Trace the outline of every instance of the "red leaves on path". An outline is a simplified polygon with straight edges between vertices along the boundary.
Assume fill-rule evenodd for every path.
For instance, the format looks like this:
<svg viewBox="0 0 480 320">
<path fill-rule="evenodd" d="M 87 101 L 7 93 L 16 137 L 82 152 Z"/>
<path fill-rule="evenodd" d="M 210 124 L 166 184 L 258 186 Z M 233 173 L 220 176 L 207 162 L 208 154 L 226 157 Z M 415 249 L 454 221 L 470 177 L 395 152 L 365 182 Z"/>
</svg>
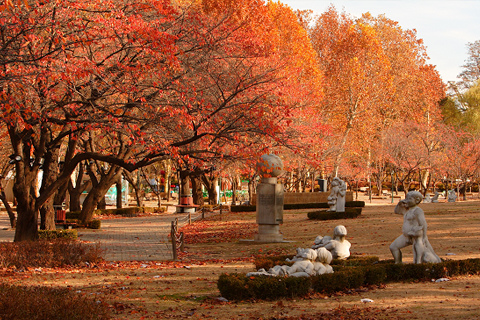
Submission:
<svg viewBox="0 0 480 320">
<path fill-rule="evenodd" d="M 217 216 L 205 220 L 199 221 L 181 228 L 181 230 L 184 234 L 186 244 L 203 243 L 215 243 L 235 241 L 241 239 L 248 239 L 253 237 L 257 230 L 257 225 L 258 224 L 240 220 L 226 221 L 220 221 L 221 217 Z"/>
</svg>

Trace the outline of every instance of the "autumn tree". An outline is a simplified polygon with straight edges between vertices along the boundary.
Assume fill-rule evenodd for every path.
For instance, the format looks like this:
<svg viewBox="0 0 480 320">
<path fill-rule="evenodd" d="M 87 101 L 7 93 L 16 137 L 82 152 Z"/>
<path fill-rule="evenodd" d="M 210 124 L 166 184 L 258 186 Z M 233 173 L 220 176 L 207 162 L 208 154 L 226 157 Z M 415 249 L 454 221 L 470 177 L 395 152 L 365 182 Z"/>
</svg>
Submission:
<svg viewBox="0 0 480 320">
<path fill-rule="evenodd" d="M 337 139 L 336 144 L 338 148 L 334 158 L 334 175 L 338 174 L 338 169 L 344 155 L 354 141 L 361 141 L 374 134 L 376 117 L 380 110 L 388 105 L 388 96 L 392 89 L 390 71 L 390 64 L 377 38 L 374 28 L 366 24 L 356 21 L 345 13 L 338 13 L 334 7 L 330 8 L 318 18 L 310 31 L 310 35 L 314 47 L 318 54 L 320 67 L 325 76 L 324 85 L 325 98 L 322 104 L 322 108 L 328 115 L 327 120 L 334 128 Z M 363 121 L 368 116 L 368 121 Z"/>
<path fill-rule="evenodd" d="M 282 95 L 299 87 L 306 92 L 314 90 L 298 80 L 306 77 L 307 68 L 278 46 L 277 35 L 253 18 L 263 17 L 266 9 L 263 3 L 252 2 L 236 9 L 207 13 L 194 7 L 175 8 L 162 1 L 83 2 L 74 4 L 61 0 L 32 3 L 33 11 L 20 6 L 5 11 L 9 16 L 4 22 L 3 32 L 2 119 L 8 128 L 13 154 L 17 156 L 15 190 L 19 213 L 15 241 L 36 239 L 38 212 L 61 187 L 66 185 L 76 167 L 87 160 L 109 163 L 108 169 L 116 177 L 120 168 L 130 171 L 166 158 L 183 161 L 190 167 L 221 157 L 237 158 L 265 150 L 270 146 L 287 138 L 288 121 L 296 104 Z M 88 221 L 95 201 L 101 197 L 99 191 L 82 211 L 82 221 Z M 40 166 L 49 173 L 38 190 L 36 184 Z M 45 228 L 51 228 L 53 218 L 53 209 L 45 218 Z M 89 149 L 78 145 L 88 141 L 93 134 L 96 142 Z M 64 163 L 59 167 L 60 150 L 65 150 Z M 297 52 L 299 57 L 306 51 L 302 49 Z"/>
<path fill-rule="evenodd" d="M 462 84 L 464 88 L 468 88 L 472 86 L 477 83 L 480 78 L 480 40 L 475 41 L 475 42 L 467 44 L 468 52 L 468 57 L 463 66 L 463 70 L 459 76 L 462 80 Z"/>
</svg>

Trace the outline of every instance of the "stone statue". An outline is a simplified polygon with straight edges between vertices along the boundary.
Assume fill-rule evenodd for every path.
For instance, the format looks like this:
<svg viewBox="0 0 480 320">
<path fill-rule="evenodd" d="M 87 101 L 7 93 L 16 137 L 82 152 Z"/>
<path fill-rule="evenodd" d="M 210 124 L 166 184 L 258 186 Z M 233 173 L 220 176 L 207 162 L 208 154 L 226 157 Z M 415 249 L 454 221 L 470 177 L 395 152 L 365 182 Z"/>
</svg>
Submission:
<svg viewBox="0 0 480 320">
<path fill-rule="evenodd" d="M 334 235 L 333 239 L 327 235 L 323 237 L 319 236 L 315 239 L 314 245 L 311 247 L 314 249 L 322 247 L 326 249 L 331 252 L 333 259 L 339 259 L 343 260 L 347 259 L 350 255 L 350 251 L 351 243 L 345 239 L 347 231 L 344 225 L 339 225 L 334 228 Z"/>
<path fill-rule="evenodd" d="M 317 275 L 333 273 L 333 269 L 330 265 L 330 264 L 333 259 L 331 252 L 324 248 L 320 248 L 316 250 L 317 254 L 317 260 L 313 262 L 315 274 Z"/>
<path fill-rule="evenodd" d="M 396 263 L 402 263 L 402 252 L 399 250 L 409 245 L 413 245 L 413 254 L 414 256 L 413 263 L 417 264 L 422 263 L 438 263 L 442 261 L 435 253 L 428 240 L 427 235 L 427 224 L 423 210 L 418 205 L 422 200 L 422 194 L 417 191 L 411 191 L 407 193 L 406 199 L 400 201 L 395 208 L 395 213 L 404 215 L 404 221 L 402 230 L 403 234 L 398 237 L 390 246 L 390 251 L 391 251 Z"/>
<path fill-rule="evenodd" d="M 272 154 L 264 154 L 259 160 L 257 164 L 257 171 L 261 178 L 260 182 L 257 186 L 257 196 L 256 211 L 257 217 L 256 221 L 258 225 L 258 232 L 255 236 L 254 241 L 264 243 L 284 242 L 283 236 L 280 232 L 280 224 L 283 224 L 284 189 L 283 184 L 278 183 L 277 177 L 283 173 L 283 162 L 279 156 Z"/>
<path fill-rule="evenodd" d="M 432 201 L 432 200 L 429 194 L 427 194 L 424 199 L 423 202 L 426 203 L 431 203 Z"/>
<path fill-rule="evenodd" d="M 345 204 L 346 186 L 345 182 L 337 177 L 335 177 L 332 182 L 331 185 L 332 186 L 330 195 L 328 196 L 327 200 L 330 207 L 328 211 L 343 212 L 345 212 Z"/>
<path fill-rule="evenodd" d="M 457 197 L 454 189 L 448 191 L 448 202 L 455 202 Z"/>
<path fill-rule="evenodd" d="M 436 203 L 440 202 L 438 200 L 439 195 L 440 195 L 438 191 L 435 190 L 435 193 L 432 199 L 432 203 Z"/>
<path fill-rule="evenodd" d="M 295 262 L 292 266 L 284 265 L 277 265 L 271 268 L 267 271 L 262 268 L 255 272 L 251 272 L 247 273 L 246 277 L 263 275 L 266 276 L 282 276 L 305 277 L 327 273 L 333 273 L 333 268 L 329 265 L 332 260 L 332 256 L 330 252 L 324 248 L 319 248 L 318 250 L 310 249 L 306 249 L 298 248 L 296 257 L 300 254 L 302 259 L 295 260 Z"/>
</svg>

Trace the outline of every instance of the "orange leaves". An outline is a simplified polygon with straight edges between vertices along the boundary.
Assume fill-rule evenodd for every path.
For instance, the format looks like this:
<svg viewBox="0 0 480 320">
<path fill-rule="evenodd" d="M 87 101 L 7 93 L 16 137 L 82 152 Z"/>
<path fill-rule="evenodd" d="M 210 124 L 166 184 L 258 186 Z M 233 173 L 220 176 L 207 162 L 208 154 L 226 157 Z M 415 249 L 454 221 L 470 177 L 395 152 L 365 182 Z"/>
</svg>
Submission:
<svg viewBox="0 0 480 320">
<path fill-rule="evenodd" d="M 257 224 L 240 221 L 230 221 L 228 222 L 207 220 L 203 220 L 183 227 L 181 231 L 184 232 L 185 240 L 187 244 L 192 243 L 215 243 L 235 241 L 239 239 L 247 239 L 253 237 L 253 236 L 257 230 Z"/>
</svg>

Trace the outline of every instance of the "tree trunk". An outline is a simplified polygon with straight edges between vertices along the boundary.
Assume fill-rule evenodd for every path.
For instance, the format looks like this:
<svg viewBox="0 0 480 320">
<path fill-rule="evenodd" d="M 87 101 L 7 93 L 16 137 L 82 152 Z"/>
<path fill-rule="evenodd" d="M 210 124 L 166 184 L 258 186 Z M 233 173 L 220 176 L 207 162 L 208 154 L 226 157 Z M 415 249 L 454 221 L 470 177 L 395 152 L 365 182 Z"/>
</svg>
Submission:
<svg viewBox="0 0 480 320">
<path fill-rule="evenodd" d="M 202 206 L 204 205 L 202 186 L 201 178 L 199 176 L 195 175 L 196 176 L 190 176 L 190 180 L 192 183 L 192 192 L 193 200 L 194 204 Z"/>
<path fill-rule="evenodd" d="M 209 199 L 209 204 L 213 205 L 216 204 L 217 194 L 216 188 L 217 184 L 216 182 L 218 181 L 217 177 L 212 175 L 203 174 L 202 176 L 202 180 L 205 187 L 207 191 Z"/>
<path fill-rule="evenodd" d="M 119 181 L 116 182 L 116 205 L 117 209 L 123 208 L 122 207 L 123 203 L 122 198 L 122 183 L 121 176 L 120 174 Z"/>
<path fill-rule="evenodd" d="M 81 202 L 80 200 L 82 192 L 83 192 L 78 186 L 74 188 L 73 185 L 69 188 L 70 205 L 69 203 L 70 211 L 70 212 L 74 212 L 81 211 Z"/>
<path fill-rule="evenodd" d="M 41 186 L 40 193 L 44 193 L 46 189 L 50 185 L 57 180 L 59 173 L 59 163 L 58 165 L 59 148 L 55 148 L 50 152 L 46 152 L 43 167 L 43 173 Z M 55 211 L 53 206 L 54 202 L 53 197 L 50 197 L 40 208 L 40 229 L 45 230 L 55 230 Z"/>
<path fill-rule="evenodd" d="M 17 212 L 18 216 L 14 239 L 14 242 L 34 240 L 38 239 L 38 220 L 39 212 L 35 205 L 35 187 L 28 183 L 17 182 L 17 176 L 13 189 L 14 194 L 17 200 Z"/>
<path fill-rule="evenodd" d="M 104 199 L 105 195 L 110 187 L 118 180 L 121 175 L 123 170 L 116 166 L 112 166 L 105 175 L 102 176 L 100 182 L 99 180 L 95 186 L 94 182 L 94 187 L 91 189 L 83 203 L 82 210 L 79 218 L 83 224 L 87 223 L 93 219 L 93 214 L 96 206 Z"/>
<path fill-rule="evenodd" d="M 181 172 L 180 170 L 180 196 L 183 195 L 187 195 L 191 194 L 190 185 L 190 178 L 189 176 L 190 172 L 186 170 L 182 170 Z"/>
<path fill-rule="evenodd" d="M 112 186 L 110 185 L 105 192 L 103 196 L 103 197 L 100 198 L 97 204 L 97 209 L 102 210 L 106 209 L 107 206 L 105 198 L 105 195 L 110 187 Z"/>
<path fill-rule="evenodd" d="M 123 173 L 124 178 L 128 181 L 129 184 L 133 187 L 135 195 L 136 202 L 138 207 L 143 207 L 143 196 L 138 184 L 134 179 L 130 173 L 128 171 L 124 170 Z"/>
<path fill-rule="evenodd" d="M 4 205 L 8 214 L 10 222 L 11 228 L 15 228 L 16 226 L 16 218 L 15 213 L 12 208 L 8 202 L 6 198 L 6 195 L 3 189 L 1 190 L 0 191 L 0 199 Z"/>
<path fill-rule="evenodd" d="M 51 197 L 50 199 L 46 201 L 42 207 L 40 209 L 40 229 L 43 230 L 54 230 L 56 229 L 55 220 L 55 209 L 53 205 L 53 200 Z"/>
<path fill-rule="evenodd" d="M 237 199 L 236 190 L 237 192 L 237 180 L 235 176 L 232 179 L 232 198 L 231 203 L 232 205 L 236 205 Z"/>
<path fill-rule="evenodd" d="M 85 166 L 80 163 L 77 175 L 75 182 L 75 186 L 74 188 L 73 183 L 70 178 L 68 182 L 69 202 L 69 211 L 74 212 L 81 211 L 81 203 L 80 199 L 83 192 L 89 188 L 92 184 L 92 180 L 86 180 L 85 183 L 82 183 L 85 172 Z"/>
</svg>

